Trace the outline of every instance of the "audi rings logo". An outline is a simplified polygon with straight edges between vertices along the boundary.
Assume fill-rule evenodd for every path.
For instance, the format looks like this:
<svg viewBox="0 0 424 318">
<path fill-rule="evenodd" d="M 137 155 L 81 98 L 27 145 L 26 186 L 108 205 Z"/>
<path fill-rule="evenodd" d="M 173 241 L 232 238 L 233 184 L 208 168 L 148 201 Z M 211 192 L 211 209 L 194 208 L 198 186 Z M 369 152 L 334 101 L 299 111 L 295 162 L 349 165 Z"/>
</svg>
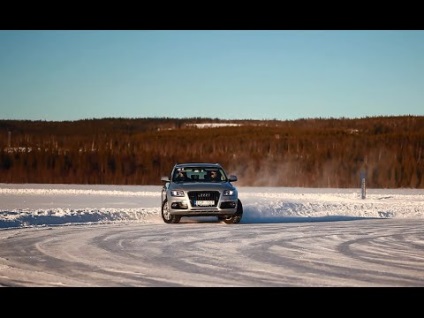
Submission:
<svg viewBox="0 0 424 318">
<path fill-rule="evenodd" d="M 201 193 L 200 192 L 199 197 L 204 198 L 210 197 L 210 193 Z"/>
</svg>

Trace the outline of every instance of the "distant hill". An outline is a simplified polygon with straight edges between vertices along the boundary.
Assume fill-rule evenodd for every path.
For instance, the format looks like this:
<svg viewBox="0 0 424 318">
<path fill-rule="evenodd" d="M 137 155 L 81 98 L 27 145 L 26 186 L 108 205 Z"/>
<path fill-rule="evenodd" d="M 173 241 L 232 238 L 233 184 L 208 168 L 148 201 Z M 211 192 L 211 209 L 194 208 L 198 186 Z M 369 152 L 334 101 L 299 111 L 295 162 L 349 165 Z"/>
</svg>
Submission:
<svg viewBox="0 0 424 318">
<path fill-rule="evenodd" d="M 93 184 L 161 185 L 160 176 L 168 174 L 175 162 L 196 161 L 220 162 L 228 172 L 238 176 L 237 186 L 329 187 L 334 188 L 359 187 L 361 176 L 365 177 L 367 186 L 373 188 L 424 188 L 424 116 L 382 116 L 351 119 L 347 118 L 321 118 L 290 120 L 223 120 L 211 118 L 109 118 L 54 122 L 55 121 L 0 120 L 0 183 L 60 183 Z"/>
</svg>

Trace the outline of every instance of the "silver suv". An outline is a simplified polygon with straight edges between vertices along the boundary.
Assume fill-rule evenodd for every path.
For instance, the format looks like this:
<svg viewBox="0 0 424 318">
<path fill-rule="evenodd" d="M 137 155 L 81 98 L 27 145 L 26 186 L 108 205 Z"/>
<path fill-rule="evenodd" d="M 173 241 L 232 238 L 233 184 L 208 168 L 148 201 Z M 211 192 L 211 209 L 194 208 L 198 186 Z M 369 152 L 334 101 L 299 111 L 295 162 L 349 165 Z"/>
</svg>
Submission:
<svg viewBox="0 0 424 318">
<path fill-rule="evenodd" d="M 162 218 L 165 223 L 178 223 L 182 217 L 203 216 L 217 216 L 218 220 L 230 224 L 235 224 L 240 222 L 243 214 L 243 207 L 241 202 L 238 198 L 238 190 L 230 183 L 238 180 L 235 175 L 227 175 L 222 166 L 218 163 L 179 163 L 174 166 L 169 177 L 162 177 L 161 179 L 164 183 L 161 195 L 161 214 Z"/>
</svg>

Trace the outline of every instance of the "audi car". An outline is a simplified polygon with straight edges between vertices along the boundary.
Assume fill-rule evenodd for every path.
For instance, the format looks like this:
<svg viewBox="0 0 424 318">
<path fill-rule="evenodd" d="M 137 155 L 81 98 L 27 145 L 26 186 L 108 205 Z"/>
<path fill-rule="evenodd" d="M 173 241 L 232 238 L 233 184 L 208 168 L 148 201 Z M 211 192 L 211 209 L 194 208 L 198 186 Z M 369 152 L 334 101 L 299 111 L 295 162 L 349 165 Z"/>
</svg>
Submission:
<svg viewBox="0 0 424 318">
<path fill-rule="evenodd" d="M 235 224 L 241 221 L 243 213 L 243 207 L 238 195 L 238 189 L 231 183 L 237 181 L 237 175 L 227 175 L 223 167 L 218 163 L 201 163 L 179 163 L 175 164 L 171 171 L 169 176 L 164 176 L 160 179 L 164 184 L 162 188 L 161 197 L 161 214 L 162 218 L 165 223 L 179 223 L 182 217 L 216 216 L 218 220 L 228 224 Z"/>
</svg>

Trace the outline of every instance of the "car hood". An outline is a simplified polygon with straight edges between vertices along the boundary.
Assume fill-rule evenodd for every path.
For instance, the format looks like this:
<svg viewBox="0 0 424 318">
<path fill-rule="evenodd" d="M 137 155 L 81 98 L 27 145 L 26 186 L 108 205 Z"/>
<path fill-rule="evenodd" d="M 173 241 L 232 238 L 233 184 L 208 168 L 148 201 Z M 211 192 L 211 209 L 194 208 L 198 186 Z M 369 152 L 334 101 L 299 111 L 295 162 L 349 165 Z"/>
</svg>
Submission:
<svg viewBox="0 0 424 318">
<path fill-rule="evenodd" d="M 171 186 L 174 189 L 180 189 L 188 191 L 192 191 L 213 190 L 224 190 L 228 189 L 231 190 L 235 190 L 235 188 L 231 183 L 227 182 L 223 183 L 197 182 L 183 182 L 181 183 L 172 183 Z"/>
</svg>

